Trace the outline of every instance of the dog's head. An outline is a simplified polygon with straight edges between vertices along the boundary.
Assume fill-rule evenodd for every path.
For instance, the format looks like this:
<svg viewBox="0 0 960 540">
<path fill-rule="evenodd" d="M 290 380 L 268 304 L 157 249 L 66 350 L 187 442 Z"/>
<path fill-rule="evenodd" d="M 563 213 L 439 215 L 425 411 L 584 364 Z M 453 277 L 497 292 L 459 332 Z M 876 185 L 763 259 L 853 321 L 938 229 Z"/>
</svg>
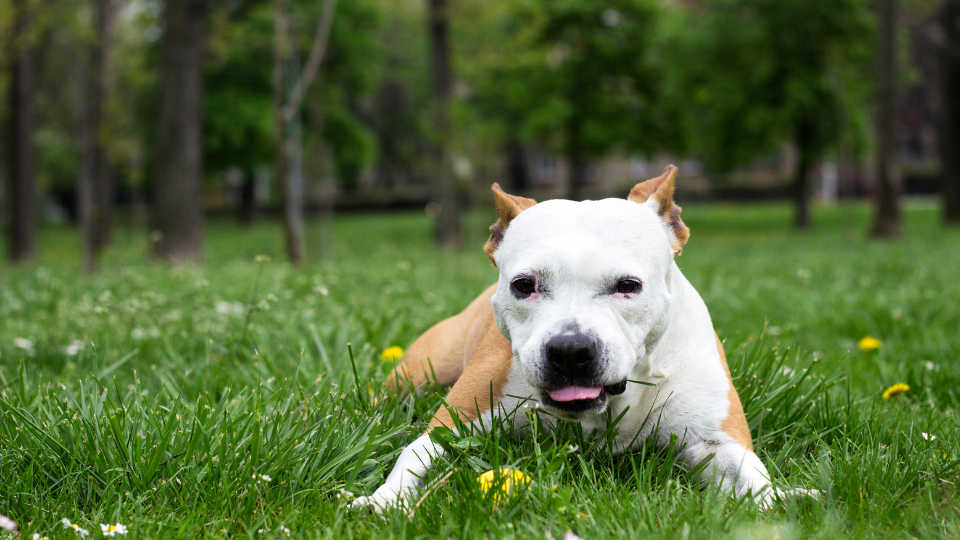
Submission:
<svg viewBox="0 0 960 540">
<path fill-rule="evenodd" d="M 539 391 L 542 404 L 573 420 L 585 413 L 602 411 L 607 405 L 608 396 L 624 393 L 630 372 L 647 357 L 666 329 L 668 297 L 666 278 L 675 256 L 679 254 L 690 233 L 679 217 L 680 208 L 672 202 L 677 168 L 670 165 L 661 176 L 636 185 L 627 198 L 580 202 L 553 200 L 542 203 L 504 193 L 496 183 L 493 187 L 499 218 L 484 249 L 501 272 L 497 290 L 492 299 L 497 325 L 511 344 L 527 382 Z"/>
</svg>

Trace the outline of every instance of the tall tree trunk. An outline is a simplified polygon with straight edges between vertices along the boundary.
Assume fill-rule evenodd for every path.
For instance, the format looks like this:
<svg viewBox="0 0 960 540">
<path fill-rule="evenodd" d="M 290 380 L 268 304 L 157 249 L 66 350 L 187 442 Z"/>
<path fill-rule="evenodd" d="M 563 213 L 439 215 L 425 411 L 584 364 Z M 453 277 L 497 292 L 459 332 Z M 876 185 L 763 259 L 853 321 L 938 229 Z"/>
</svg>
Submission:
<svg viewBox="0 0 960 540">
<path fill-rule="evenodd" d="M 77 200 L 78 218 L 82 243 L 82 265 L 85 273 L 93 273 L 96 268 L 98 252 L 96 229 L 97 209 L 97 187 L 96 144 L 99 121 L 99 108 L 95 97 L 97 93 L 93 83 L 96 79 L 95 70 L 95 56 L 91 55 L 87 60 L 87 67 L 82 74 L 81 87 L 81 107 L 82 111 L 80 139 L 80 168 L 78 178 Z"/>
<path fill-rule="evenodd" d="M 811 214 L 811 186 L 809 178 L 812 158 L 811 143 L 813 126 L 802 122 L 797 128 L 796 135 L 796 141 L 798 156 L 793 188 L 795 205 L 795 215 L 794 224 L 797 229 L 809 229 L 812 223 Z"/>
<path fill-rule="evenodd" d="M 242 170 L 242 178 L 240 198 L 240 202 L 239 221 L 241 225 L 248 226 L 252 224 L 256 218 L 257 213 L 256 196 L 256 177 L 253 170 Z"/>
<path fill-rule="evenodd" d="M 83 111 L 81 134 L 81 166 L 78 189 L 78 210 L 83 246 L 83 267 L 88 272 L 94 271 L 100 250 L 111 240 L 115 189 L 108 148 L 111 132 L 107 107 L 113 91 L 112 64 L 112 51 L 115 15 L 115 0 L 96 0 L 97 29 L 88 53 L 88 65 L 83 77 L 81 98 Z"/>
<path fill-rule="evenodd" d="M 302 72 L 300 72 L 299 57 L 290 34 L 288 0 L 274 0 L 275 11 L 274 80 L 276 173 L 283 199 L 285 232 L 288 257 L 291 262 L 297 265 L 301 264 L 305 256 L 304 227 L 304 195 L 302 122 L 300 115 L 301 103 L 322 65 L 329 39 L 336 4 L 336 0 L 324 0 L 310 53 Z"/>
<path fill-rule="evenodd" d="M 274 137 L 274 149 L 275 153 L 274 166 L 277 186 L 281 195 L 284 214 L 285 235 L 288 256 L 292 262 L 297 263 L 296 255 L 302 256 L 302 252 L 291 251 L 291 245 L 296 245 L 295 240 L 290 238 L 290 228 L 286 218 L 288 183 L 288 157 L 287 120 L 284 114 L 284 105 L 286 101 L 287 60 L 292 49 L 292 41 L 290 36 L 288 12 L 288 0 L 274 0 L 274 24 L 273 93 L 275 114 Z"/>
<path fill-rule="evenodd" d="M 203 220 L 201 194 L 202 168 L 202 135 L 203 63 L 206 47 L 206 35 L 209 7 L 206 0 L 166 0 L 164 29 L 161 47 L 159 133 L 157 153 L 157 173 L 154 182 L 153 215 L 153 228 L 160 234 L 153 246 L 153 255 L 175 262 L 199 261 L 202 257 L 202 234 Z"/>
<path fill-rule="evenodd" d="M 574 114 L 571 118 L 567 126 L 568 134 L 568 150 L 567 148 L 569 171 L 569 182 L 567 192 L 567 199 L 577 201 L 582 199 L 582 192 L 586 182 L 586 164 L 583 157 L 581 140 L 582 134 L 582 124 L 579 115 Z"/>
<path fill-rule="evenodd" d="M 941 128 L 941 155 L 944 219 L 949 224 L 960 225 L 960 0 L 945 0 L 941 13 L 941 19 L 946 39 L 940 50 L 940 60 L 942 76 L 942 88 L 943 114 Z"/>
<path fill-rule="evenodd" d="M 878 97 L 876 126 L 877 132 L 877 171 L 874 218 L 871 234 L 878 237 L 898 236 L 901 232 L 901 220 L 900 197 L 902 183 L 898 155 L 899 148 L 896 112 L 897 112 L 897 41 L 896 36 L 898 12 L 897 0 L 878 0 L 879 18 L 880 22 L 878 36 L 878 77 L 877 81 Z"/>
<path fill-rule="evenodd" d="M 523 192 L 530 188 L 530 177 L 526 161 L 523 144 L 517 137 L 511 136 L 507 142 L 505 150 L 508 157 L 509 166 L 508 167 L 509 176 L 511 180 L 510 186 L 512 190 L 511 193 Z"/>
<path fill-rule="evenodd" d="M 96 235 L 98 249 L 102 249 L 111 242 L 113 234 L 113 221 L 115 201 L 115 172 L 110 159 L 109 147 L 112 135 L 112 126 L 109 106 L 113 93 L 113 49 L 116 14 L 116 0 L 97 0 L 98 8 L 98 45 L 97 49 L 98 59 L 98 93 L 97 98 L 99 113 L 99 123 L 96 136 L 97 168 L 97 186 L 98 204 Z"/>
<path fill-rule="evenodd" d="M 449 36 L 450 5 L 448 0 L 429 0 L 429 24 L 432 84 L 436 132 L 434 173 L 439 196 L 440 212 L 436 222 L 436 238 L 441 248 L 448 249 L 459 247 L 462 242 L 457 182 L 452 170 L 449 148 L 449 142 L 452 134 L 450 121 L 451 71 Z"/>
<path fill-rule="evenodd" d="M 10 258 L 13 263 L 22 263 L 35 258 L 36 242 L 37 216 L 35 156 L 33 141 L 34 115 L 32 98 L 34 93 L 36 66 L 36 53 L 32 42 L 33 34 L 34 13 L 28 9 L 28 0 L 15 0 L 14 43 L 14 61 L 12 83 L 10 91 L 10 184 Z"/>
</svg>

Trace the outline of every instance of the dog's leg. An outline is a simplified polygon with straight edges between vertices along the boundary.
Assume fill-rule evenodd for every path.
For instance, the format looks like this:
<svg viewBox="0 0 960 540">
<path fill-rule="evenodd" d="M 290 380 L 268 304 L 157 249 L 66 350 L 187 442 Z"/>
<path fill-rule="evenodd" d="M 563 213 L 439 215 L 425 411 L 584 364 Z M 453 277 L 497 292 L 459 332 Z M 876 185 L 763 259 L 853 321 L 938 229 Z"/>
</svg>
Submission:
<svg viewBox="0 0 960 540">
<path fill-rule="evenodd" d="M 722 365 L 730 385 L 728 395 L 729 405 L 727 413 L 721 424 L 705 430 L 708 435 L 704 437 L 693 434 L 685 437 L 685 448 L 680 457 L 690 468 L 694 467 L 712 455 L 712 460 L 703 472 L 702 483 L 714 483 L 725 491 L 732 492 L 739 498 L 751 493 L 760 506 L 767 507 L 777 498 L 787 495 L 799 495 L 818 496 L 817 490 L 796 489 L 787 491 L 772 489 L 769 472 L 754 452 L 752 440 L 741 402 L 732 382 L 722 343 L 717 336 L 716 342 Z M 696 426 L 694 422 L 687 423 L 680 420 L 679 425 Z M 670 440 L 661 440 L 664 444 Z"/>
<path fill-rule="evenodd" d="M 473 329 L 479 318 L 488 311 L 492 314 L 490 299 L 497 289 L 495 284 L 479 295 L 464 311 L 433 326 L 417 339 L 407 350 L 401 360 L 387 380 L 388 387 L 395 391 L 406 389 L 408 384 L 415 389 L 421 387 L 435 376 L 438 384 L 444 387 L 450 387 L 460 377 L 466 363 L 465 358 L 469 359 L 476 348 L 476 343 L 471 344 L 469 338 L 474 334 Z"/>
<path fill-rule="evenodd" d="M 464 423 L 476 421 L 496 407 L 503 395 L 502 390 L 511 368 L 513 355 L 511 345 L 500 333 L 496 327 L 491 310 L 482 312 L 476 322 L 483 337 L 468 365 L 447 396 L 447 403 Z M 442 448 L 430 440 L 429 432 L 435 427 L 443 426 L 454 428 L 453 418 L 447 407 L 441 407 L 434 416 L 427 431 L 402 451 L 394 468 L 385 481 L 371 496 L 357 498 L 354 507 L 372 507 L 378 511 L 397 504 L 415 495 L 422 479 L 434 460 L 442 454 Z"/>
</svg>

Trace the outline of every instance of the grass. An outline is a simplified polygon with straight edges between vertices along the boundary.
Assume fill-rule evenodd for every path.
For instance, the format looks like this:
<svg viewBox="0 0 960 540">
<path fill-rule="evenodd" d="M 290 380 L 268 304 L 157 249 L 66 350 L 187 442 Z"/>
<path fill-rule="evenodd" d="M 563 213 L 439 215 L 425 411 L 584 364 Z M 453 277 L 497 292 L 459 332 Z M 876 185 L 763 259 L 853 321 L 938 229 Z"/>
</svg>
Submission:
<svg viewBox="0 0 960 540">
<path fill-rule="evenodd" d="M 348 493 L 369 494 L 389 471 L 401 447 L 415 437 L 441 401 L 435 392 L 412 404 L 388 399 L 381 383 L 391 367 L 377 358 L 384 347 L 408 344 L 433 323 L 458 311 L 497 276 L 480 249 L 491 214 L 470 214 L 467 227 L 469 248 L 451 255 L 432 249 L 427 218 L 417 213 L 337 218 L 332 258 L 295 269 L 282 262 L 279 228 L 265 223 L 244 231 L 227 222 L 208 223 L 205 266 L 174 269 L 145 261 L 146 234 L 121 229 L 97 276 L 80 276 L 76 232 L 59 227 L 42 231 L 40 262 L 24 268 L 0 267 L 0 510 L 20 523 L 24 539 L 37 531 L 52 538 L 75 535 L 58 524 L 63 517 L 96 532 L 100 523 L 124 523 L 136 538 L 205 537 L 283 537 L 350 538 L 478 537 L 561 538 L 568 529 L 585 538 L 811 538 L 936 537 L 960 535 L 960 513 L 954 503 L 960 453 L 956 410 L 960 394 L 960 231 L 941 229 L 933 206 L 909 205 L 904 239 L 879 242 L 864 239 L 869 212 L 862 206 L 817 209 L 815 230 L 800 234 L 789 229 L 789 209 L 782 206 L 688 206 L 683 214 L 694 235 L 677 262 L 705 299 L 726 347 L 759 453 L 781 484 L 821 489 L 824 499 L 792 501 L 767 512 L 697 486 L 673 460 L 674 451 L 647 446 L 631 456 L 608 456 L 604 439 L 586 439 L 571 426 L 519 439 L 505 429 L 459 435 L 439 433 L 450 455 L 426 480 L 434 488 L 413 513 L 393 511 L 382 519 L 347 509 Z M 500 466 L 521 469 L 535 481 L 499 505 L 479 490 L 476 475 Z M 880 398 L 886 386 L 905 381 L 912 389 L 890 402 Z M 855 343 L 867 334 L 882 340 L 880 350 L 866 354 Z"/>
</svg>

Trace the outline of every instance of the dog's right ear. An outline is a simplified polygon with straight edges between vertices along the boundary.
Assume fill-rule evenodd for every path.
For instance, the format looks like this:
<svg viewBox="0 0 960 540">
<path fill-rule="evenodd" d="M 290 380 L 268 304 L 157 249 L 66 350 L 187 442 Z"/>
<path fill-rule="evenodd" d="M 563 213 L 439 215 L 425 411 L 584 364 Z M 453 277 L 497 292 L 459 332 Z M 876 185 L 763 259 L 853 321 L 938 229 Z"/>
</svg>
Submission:
<svg viewBox="0 0 960 540">
<path fill-rule="evenodd" d="M 672 247 L 675 257 L 680 255 L 682 248 L 689 238 L 689 230 L 679 217 L 681 208 L 674 203 L 675 179 L 678 171 L 677 167 L 671 164 L 666 167 L 661 176 L 636 184 L 629 194 L 628 200 L 640 204 L 653 203 L 655 210 L 667 227 L 668 233 L 672 235 Z"/>
<path fill-rule="evenodd" d="M 510 222 L 523 211 L 537 204 L 536 200 L 507 194 L 501 189 L 498 183 L 494 183 L 491 188 L 493 193 L 496 206 L 499 218 L 497 222 L 490 227 L 491 235 L 483 249 L 490 259 L 492 264 L 496 265 L 494 257 L 494 253 L 502 240 Z"/>
</svg>

